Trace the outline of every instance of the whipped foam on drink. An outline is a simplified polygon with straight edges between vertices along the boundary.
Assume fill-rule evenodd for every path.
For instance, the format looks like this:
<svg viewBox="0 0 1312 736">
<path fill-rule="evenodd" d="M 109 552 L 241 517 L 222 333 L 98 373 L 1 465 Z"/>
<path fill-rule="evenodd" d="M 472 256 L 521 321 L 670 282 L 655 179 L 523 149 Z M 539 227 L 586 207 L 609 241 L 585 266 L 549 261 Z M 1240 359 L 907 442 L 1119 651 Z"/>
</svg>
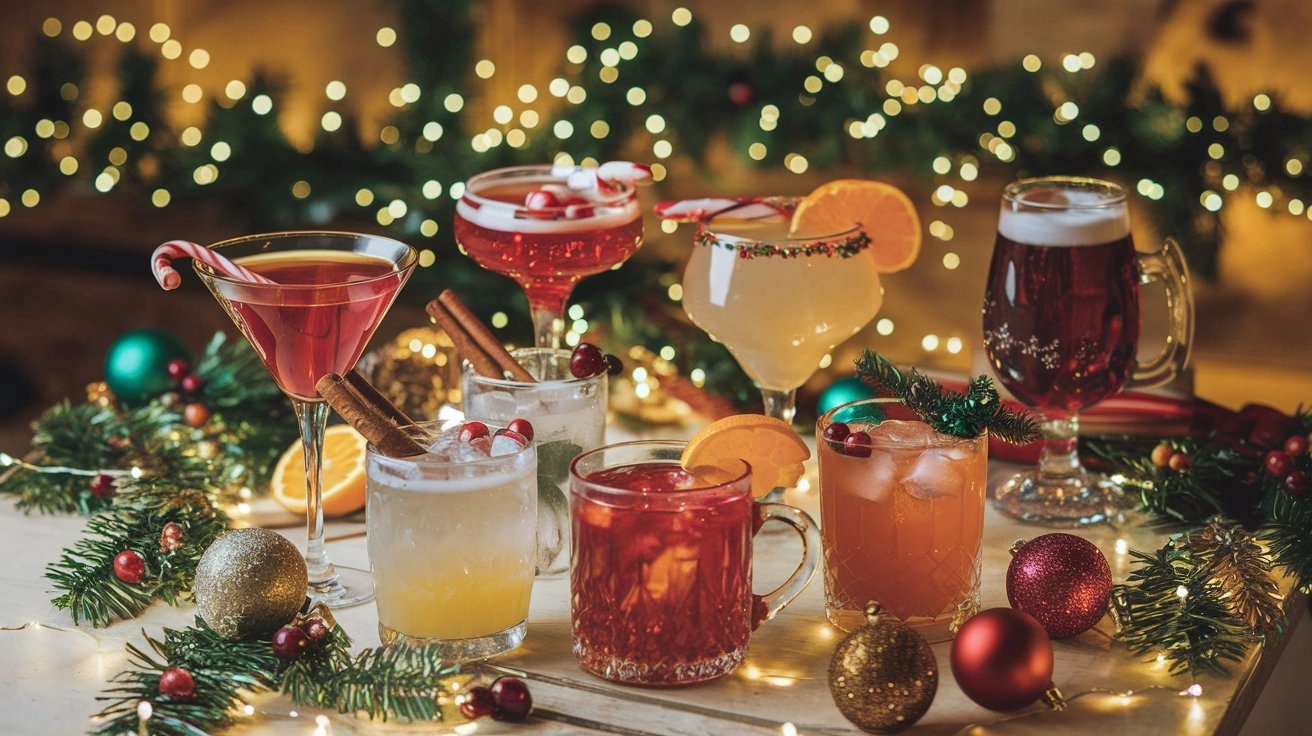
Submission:
<svg viewBox="0 0 1312 736">
<path fill-rule="evenodd" d="M 584 167 L 552 172 L 555 177 L 543 177 L 533 183 L 538 189 L 551 191 L 558 199 L 571 202 L 578 210 L 570 210 L 566 207 L 556 207 L 537 215 L 525 206 L 524 198 L 529 192 L 521 189 L 517 196 L 506 196 L 517 201 L 511 202 L 491 198 L 497 196 L 491 188 L 478 191 L 469 190 L 457 203 L 456 214 L 473 225 L 491 230 L 526 233 L 566 233 L 620 227 L 640 217 L 639 204 L 632 187 L 618 189 L 600 182 L 593 171 Z"/>
<path fill-rule="evenodd" d="M 1129 209 L 1122 203 L 1108 205 L 1106 195 L 1097 192 L 1072 190 L 1028 190 L 1020 198 L 1020 205 L 1003 200 L 998 226 L 998 234 L 1016 243 L 1045 246 L 1077 246 L 1109 243 L 1130 236 Z M 1053 206 L 1061 204 L 1070 205 L 1065 209 L 1041 209 L 1030 207 L 1020 210 L 1012 208 L 1018 206 L 1024 207 L 1030 203 Z"/>
</svg>

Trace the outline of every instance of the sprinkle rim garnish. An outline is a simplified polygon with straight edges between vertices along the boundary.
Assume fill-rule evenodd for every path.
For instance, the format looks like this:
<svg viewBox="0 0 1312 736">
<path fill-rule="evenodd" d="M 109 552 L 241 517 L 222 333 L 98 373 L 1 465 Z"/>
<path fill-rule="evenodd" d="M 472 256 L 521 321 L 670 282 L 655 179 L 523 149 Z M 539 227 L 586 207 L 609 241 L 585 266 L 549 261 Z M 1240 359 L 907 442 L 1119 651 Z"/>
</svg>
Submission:
<svg viewBox="0 0 1312 736">
<path fill-rule="evenodd" d="M 861 229 L 855 226 L 846 233 L 820 239 L 795 238 L 791 239 L 752 239 L 739 236 L 724 236 L 711 231 L 705 223 L 700 223 L 694 240 L 697 245 L 708 247 L 718 247 L 736 251 L 739 258 L 750 259 L 761 257 L 793 258 L 819 256 L 849 258 L 863 251 L 871 245 L 871 238 Z"/>
</svg>

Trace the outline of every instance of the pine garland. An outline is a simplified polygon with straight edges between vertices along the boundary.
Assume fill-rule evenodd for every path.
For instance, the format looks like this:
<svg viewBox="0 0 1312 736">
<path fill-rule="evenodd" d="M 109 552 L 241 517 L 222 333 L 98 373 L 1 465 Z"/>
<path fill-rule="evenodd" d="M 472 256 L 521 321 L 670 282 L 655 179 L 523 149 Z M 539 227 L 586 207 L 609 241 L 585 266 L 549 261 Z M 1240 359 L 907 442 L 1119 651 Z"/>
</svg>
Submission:
<svg viewBox="0 0 1312 736">
<path fill-rule="evenodd" d="M 888 359 L 866 348 L 856 362 L 856 375 L 871 386 L 892 393 L 927 423 L 940 433 L 961 437 L 975 437 L 987 430 L 992 436 L 1012 444 L 1027 444 L 1041 436 L 1036 421 L 1028 414 L 1013 411 L 1005 406 L 988 376 L 982 374 L 971 380 L 965 394 L 949 391 L 940 384 L 913 368 L 909 374 L 901 372 Z"/>
</svg>

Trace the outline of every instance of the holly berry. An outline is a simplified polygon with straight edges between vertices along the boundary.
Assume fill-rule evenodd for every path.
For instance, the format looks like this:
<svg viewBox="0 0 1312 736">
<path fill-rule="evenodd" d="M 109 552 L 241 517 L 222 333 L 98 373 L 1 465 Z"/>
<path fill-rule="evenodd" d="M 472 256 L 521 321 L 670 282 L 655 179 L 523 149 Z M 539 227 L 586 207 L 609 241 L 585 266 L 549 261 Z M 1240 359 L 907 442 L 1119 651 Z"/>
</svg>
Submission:
<svg viewBox="0 0 1312 736">
<path fill-rule="evenodd" d="M 622 361 L 615 355 L 607 353 L 603 356 L 606 363 L 606 371 L 608 375 L 613 376 L 620 375 L 624 369 Z"/>
<path fill-rule="evenodd" d="M 183 418 L 185 423 L 189 426 L 196 428 L 204 426 L 208 421 L 210 417 L 210 413 L 208 409 L 204 404 L 197 402 L 187 403 L 183 410 Z"/>
<path fill-rule="evenodd" d="M 134 584 L 141 582 L 145 574 L 145 561 L 141 554 L 134 550 L 129 549 L 118 552 L 113 561 L 113 565 L 115 576 L 124 582 Z"/>
<path fill-rule="evenodd" d="M 571 353 L 569 366 L 571 374 L 576 378 L 587 378 L 598 374 L 608 369 L 604 353 L 597 346 L 582 341 Z"/>
<path fill-rule="evenodd" d="M 1267 453 L 1264 460 L 1264 466 L 1267 472 L 1272 476 L 1278 478 L 1283 478 L 1289 475 L 1290 471 L 1294 469 L 1294 464 L 1292 456 L 1289 453 L 1282 450 L 1272 450 Z"/>
<path fill-rule="evenodd" d="M 166 365 L 166 372 L 169 377 L 175 380 L 181 380 L 184 376 L 188 375 L 190 366 L 185 359 L 176 358 L 169 361 Z"/>
<path fill-rule="evenodd" d="M 309 648 L 310 640 L 306 632 L 300 627 L 288 625 L 282 627 L 275 632 L 272 638 L 271 644 L 274 652 L 279 656 L 286 659 L 297 659 Z"/>
<path fill-rule="evenodd" d="M 1164 468 L 1168 466 L 1169 461 L 1174 452 L 1170 445 L 1166 443 L 1161 443 L 1154 447 L 1151 453 L 1150 459 L 1153 465 L 1160 468 Z"/>
<path fill-rule="evenodd" d="M 843 443 L 844 453 L 850 456 L 863 458 L 871 456 L 871 439 L 868 433 L 864 431 L 856 431 L 849 434 L 844 438 Z"/>
<path fill-rule="evenodd" d="M 1285 440 L 1284 447 L 1284 451 L 1292 456 L 1302 455 L 1308 451 L 1309 441 L 1307 437 L 1300 435 L 1292 435 Z"/>
<path fill-rule="evenodd" d="M 194 677 L 188 670 L 181 667 L 170 667 L 162 672 L 158 684 L 158 694 L 177 700 L 187 700 L 192 698 L 195 694 L 196 683 Z"/>
<path fill-rule="evenodd" d="M 517 433 L 525 438 L 526 442 L 531 442 L 534 436 L 534 430 L 532 425 L 527 419 L 519 418 L 515 418 L 508 423 L 506 429 Z"/>
<path fill-rule="evenodd" d="M 495 706 L 491 716 L 497 721 L 522 721 L 526 719 L 532 706 L 532 699 L 527 686 L 522 680 L 509 676 L 504 676 L 496 679 L 489 688 L 494 700 Z"/>
<path fill-rule="evenodd" d="M 184 546 L 184 530 L 178 523 L 170 521 L 164 525 L 161 531 L 159 542 L 161 549 L 166 552 L 171 552 L 179 549 Z"/>
<path fill-rule="evenodd" d="M 478 421 L 469 421 L 462 425 L 458 435 L 459 441 L 466 443 L 472 442 L 473 440 L 491 435 L 488 427 L 485 423 Z"/>
<path fill-rule="evenodd" d="M 848 424 L 841 422 L 834 422 L 825 427 L 822 433 L 822 437 L 830 442 L 842 444 L 851 432 Z"/>
<path fill-rule="evenodd" d="M 1306 473 L 1300 470 L 1292 470 L 1284 479 L 1284 486 L 1286 491 L 1291 495 L 1300 498 L 1306 496 L 1312 488 L 1312 483 L 1310 483 Z"/>
<path fill-rule="evenodd" d="M 462 715 L 471 720 L 484 716 L 493 714 L 496 708 L 496 700 L 490 688 L 486 686 L 473 686 L 465 692 L 460 702 L 459 709 Z"/>
<path fill-rule="evenodd" d="M 112 476 L 102 473 L 95 476 L 92 481 L 90 486 L 90 490 L 93 496 L 98 499 L 103 499 L 114 495 L 116 491 L 116 487 Z"/>
<path fill-rule="evenodd" d="M 308 618 L 302 623 L 301 628 L 305 633 L 311 644 L 315 645 L 319 644 L 329 637 L 331 632 L 329 627 L 321 617 L 314 616 Z"/>
<path fill-rule="evenodd" d="M 203 386 L 204 382 L 203 378 L 195 374 L 188 374 L 181 379 L 180 386 L 183 391 L 187 393 L 193 393 L 197 391 Z"/>
</svg>

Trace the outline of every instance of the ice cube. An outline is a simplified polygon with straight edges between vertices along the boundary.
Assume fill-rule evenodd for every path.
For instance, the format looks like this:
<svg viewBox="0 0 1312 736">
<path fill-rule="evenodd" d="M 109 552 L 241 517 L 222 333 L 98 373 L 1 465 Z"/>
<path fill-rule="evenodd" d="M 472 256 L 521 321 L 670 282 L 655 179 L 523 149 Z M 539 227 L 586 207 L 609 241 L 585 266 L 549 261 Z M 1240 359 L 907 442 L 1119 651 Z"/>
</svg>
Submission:
<svg viewBox="0 0 1312 736">
<path fill-rule="evenodd" d="M 504 423 L 518 416 L 518 405 L 515 397 L 511 392 L 495 391 L 472 394 L 468 396 L 467 416 L 473 418 Z"/>
<path fill-rule="evenodd" d="M 897 467 L 893 457 L 885 453 L 876 453 L 868 458 L 855 458 L 846 461 L 859 466 L 859 471 L 851 474 L 847 477 L 843 487 L 846 491 L 869 501 L 880 503 L 888 501 L 891 492 L 897 481 L 895 475 Z"/>
<path fill-rule="evenodd" d="M 571 405 L 578 401 L 579 390 L 577 386 L 569 384 L 554 385 L 543 381 L 533 390 L 533 395 L 540 404 L 540 409 L 535 407 L 533 411 L 526 411 L 525 415 L 550 414 L 575 408 Z"/>
<path fill-rule="evenodd" d="M 519 433 L 508 430 L 499 430 L 492 438 L 490 450 L 490 456 L 495 457 L 517 453 L 526 447 L 529 442 Z"/>
<path fill-rule="evenodd" d="M 917 499 L 932 499 L 942 497 L 959 495 L 969 481 L 964 475 L 965 467 L 958 459 L 954 459 L 950 450 L 928 450 L 923 452 L 903 482 L 906 492 Z"/>
<path fill-rule="evenodd" d="M 917 446 L 927 446 L 936 435 L 933 429 L 923 422 L 902 420 L 887 420 L 882 423 L 863 428 L 871 437 L 874 444 L 893 444 Z M 854 425 L 851 430 L 855 431 L 859 428 Z"/>
</svg>

